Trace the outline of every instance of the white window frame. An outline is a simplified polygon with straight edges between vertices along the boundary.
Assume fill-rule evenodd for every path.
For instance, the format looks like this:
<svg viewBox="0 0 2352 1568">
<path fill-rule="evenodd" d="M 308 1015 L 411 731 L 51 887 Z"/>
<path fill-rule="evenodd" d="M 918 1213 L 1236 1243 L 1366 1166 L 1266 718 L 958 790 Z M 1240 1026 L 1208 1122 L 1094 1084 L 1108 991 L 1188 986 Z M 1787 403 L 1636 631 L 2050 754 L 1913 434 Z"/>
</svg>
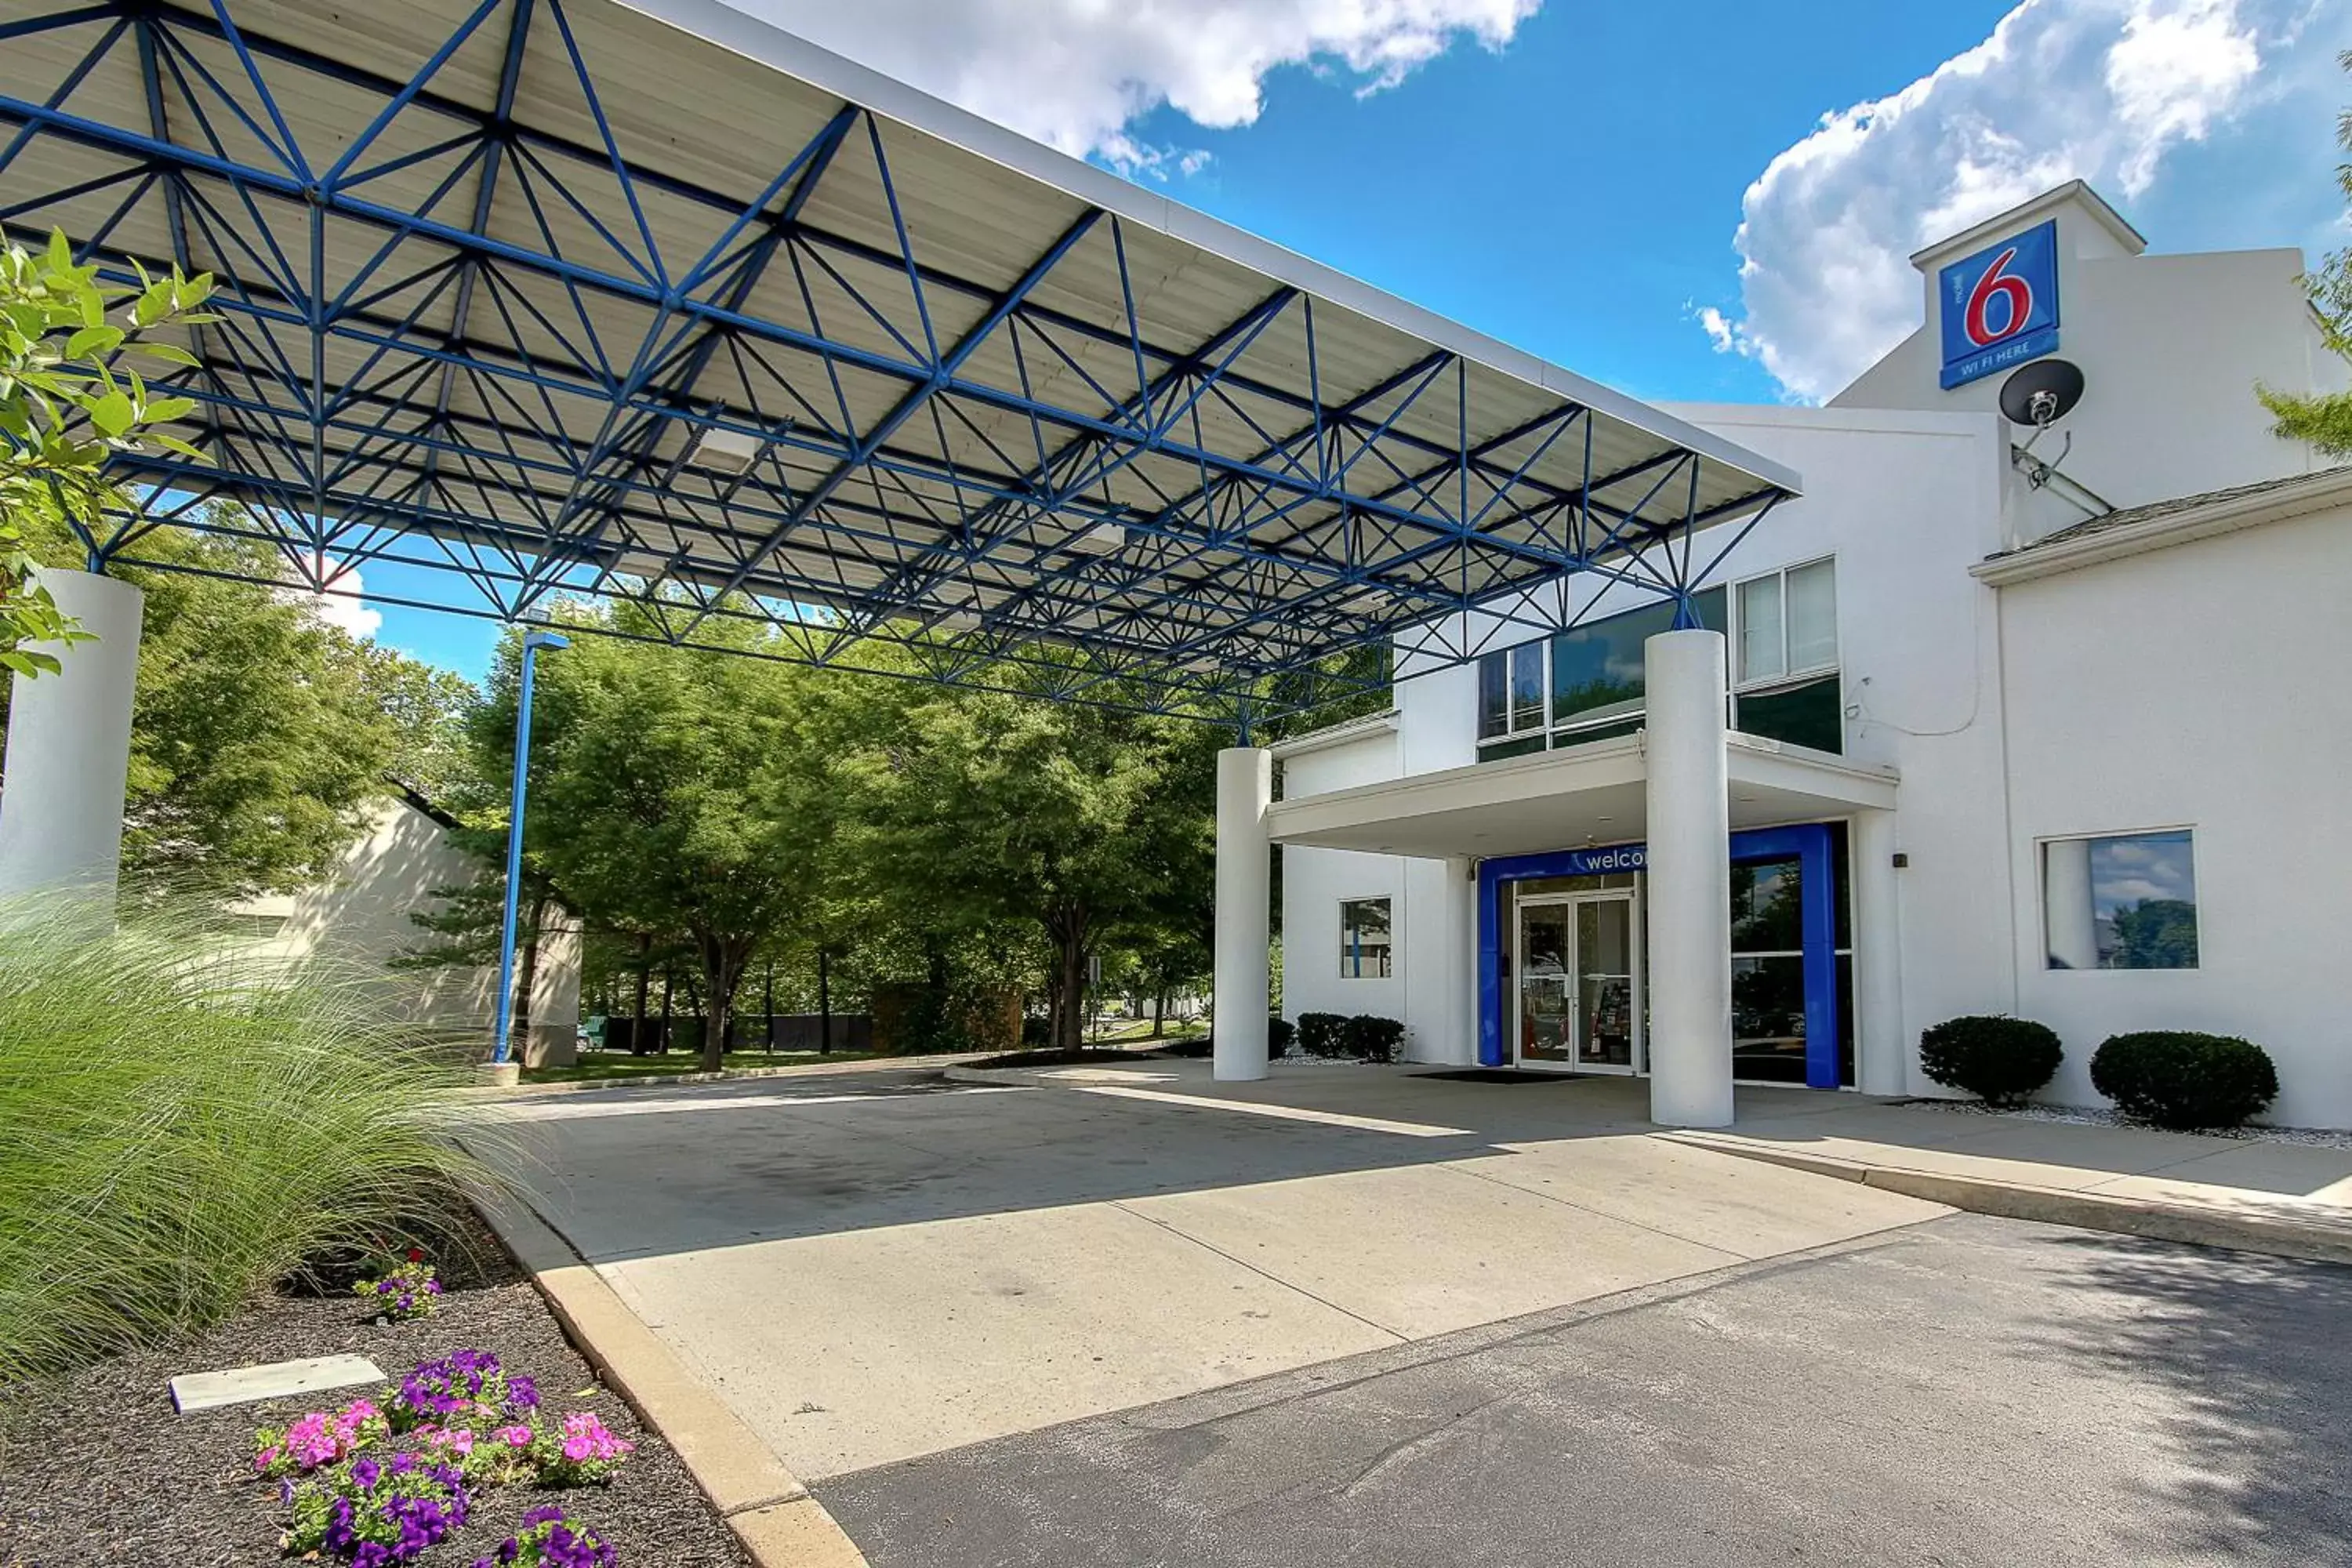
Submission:
<svg viewBox="0 0 2352 1568">
<path fill-rule="evenodd" d="M 1801 561 L 1732 581 L 1727 586 L 1727 621 L 1729 628 L 1727 651 L 1733 695 L 1769 692 L 1809 683 L 1828 675 L 1842 673 L 1843 636 L 1841 614 L 1832 617 L 1832 648 L 1828 661 L 1790 668 L 1787 579 L 1793 573 L 1825 564 L 1831 567 L 1833 592 L 1837 574 L 1834 553 Z M 1752 584 L 1774 580 L 1780 606 L 1780 645 L 1782 669 L 1769 676 L 1747 679 L 1743 674 L 1746 631 L 1744 609 L 1746 589 Z"/>
<path fill-rule="evenodd" d="M 1339 978 L 1343 981 L 1382 981 L 1393 978 L 1398 948 L 1397 895 L 1382 890 L 1342 897 L 1339 900 L 1338 941 Z M 1388 973 L 1350 973 L 1348 969 L 1349 951 L 1349 918 L 1346 911 L 1350 905 L 1375 902 L 1387 903 L 1389 926 L 1387 945 L 1389 964 Z"/>
<path fill-rule="evenodd" d="M 1482 654 L 1473 668 L 1482 682 L 1484 661 L 1489 658 L 1500 658 L 1504 673 L 1504 706 L 1507 729 L 1500 733 L 1478 736 L 1475 743 L 1483 748 L 1546 735 L 1551 727 L 1550 654 L 1549 636 L 1531 639 Z M 1515 724 L 1517 706 L 1512 698 L 1513 681 L 1512 661 L 1520 649 L 1530 646 L 1538 649 L 1539 706 L 1541 714 L 1535 723 L 1521 728 Z M 1474 700 L 1483 702 L 1483 692 Z M 1483 723 L 1483 714 L 1474 716 Z"/>
</svg>

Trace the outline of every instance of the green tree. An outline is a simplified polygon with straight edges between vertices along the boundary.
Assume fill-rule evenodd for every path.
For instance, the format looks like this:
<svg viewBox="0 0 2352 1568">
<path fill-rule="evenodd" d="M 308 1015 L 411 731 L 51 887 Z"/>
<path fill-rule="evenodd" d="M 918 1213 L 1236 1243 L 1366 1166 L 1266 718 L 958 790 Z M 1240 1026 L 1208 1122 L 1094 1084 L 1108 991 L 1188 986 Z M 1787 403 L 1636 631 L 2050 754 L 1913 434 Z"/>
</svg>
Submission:
<svg viewBox="0 0 2352 1568">
<path fill-rule="evenodd" d="M 200 459 L 196 450 L 162 428 L 194 410 L 189 398 L 152 396 L 137 371 L 121 363 L 130 355 L 185 366 L 197 363 L 184 349 L 142 336 L 164 324 L 196 325 L 213 319 L 197 310 L 212 290 L 210 277 L 142 279 L 138 289 L 102 286 L 94 266 L 75 266 L 70 245 L 59 232 L 37 256 L 12 243 L 0 244 L 0 668 L 29 676 L 59 668 L 55 657 L 23 646 L 30 641 L 70 642 L 83 636 L 32 577 L 32 538 L 50 531 L 96 539 L 106 513 L 129 510 L 120 489 L 102 471 L 113 452 L 152 447 Z"/>
<path fill-rule="evenodd" d="M 2307 442 L 2329 456 L 2352 458 L 2352 393 L 2298 396 L 2259 386 L 2256 395 L 2277 420 L 2274 429 L 2279 437 Z M 2327 346 L 2340 355 L 2352 359 L 2352 246 L 2334 251 L 2304 280 L 2321 320 Z M 2338 163 L 2336 179 L 2347 203 L 2347 217 L 2352 217 L 2352 160 Z M 2339 113 L 2336 132 L 2338 147 L 2352 154 L 2352 109 Z M 2338 65 L 2352 72 L 2352 50 L 2338 56 Z"/>
<path fill-rule="evenodd" d="M 1181 721 L 1139 718 L 1091 707 L 1034 701 L 997 694 L 920 689 L 918 696 L 893 705 L 893 728 L 859 756 L 860 796 L 872 864 L 902 900 L 974 921 L 1017 919 L 1036 921 L 1052 951 L 1047 977 L 1052 1041 L 1066 1054 L 1081 1049 L 1084 988 L 1088 958 L 1121 934 L 1159 925 L 1167 916 L 1170 888 L 1213 881 L 1213 825 L 1209 811 L 1215 735 Z"/>
<path fill-rule="evenodd" d="M 155 567 L 115 564 L 112 574 L 142 589 L 144 601 L 125 814 L 124 866 L 135 878 L 233 895 L 289 888 L 322 876 L 355 835 L 368 803 L 382 797 L 404 752 L 428 753 L 402 713 L 401 690 L 440 687 L 416 660 L 356 640 L 322 619 L 308 595 L 268 584 L 280 563 L 264 545 L 244 539 L 165 528 L 141 541 L 141 554 Z M 25 542 L 36 560 L 53 564 L 74 560 L 77 546 L 54 515 L 35 520 Z"/>
<path fill-rule="evenodd" d="M 541 661 L 526 848 L 587 915 L 619 930 L 681 933 L 691 944 L 699 970 L 704 1065 L 718 1069 L 740 986 L 753 954 L 792 927 L 831 875 L 832 824 L 843 796 L 817 692 L 838 675 L 759 658 L 761 634 L 745 633 L 735 653 L 692 650 L 589 636 Z M 633 606 L 612 606 L 593 613 L 612 629 L 641 636 L 655 630 Z"/>
</svg>

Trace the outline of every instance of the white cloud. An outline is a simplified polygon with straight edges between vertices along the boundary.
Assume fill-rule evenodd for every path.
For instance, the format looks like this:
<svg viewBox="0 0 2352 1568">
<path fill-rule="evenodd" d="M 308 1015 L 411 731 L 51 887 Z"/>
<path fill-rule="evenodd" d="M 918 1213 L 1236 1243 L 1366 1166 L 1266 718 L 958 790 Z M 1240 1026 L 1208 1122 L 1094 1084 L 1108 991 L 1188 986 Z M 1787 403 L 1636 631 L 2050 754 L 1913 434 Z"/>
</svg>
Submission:
<svg viewBox="0 0 2352 1568">
<path fill-rule="evenodd" d="M 374 638 L 384 619 L 381 612 L 366 605 L 359 595 L 364 591 L 361 569 L 354 565 L 343 565 L 326 580 L 328 592 L 314 594 L 294 589 L 289 596 L 310 608 L 321 621 L 361 641 Z"/>
<path fill-rule="evenodd" d="M 1825 115 L 1816 132 L 1776 157 L 1746 193 L 1737 237 L 1742 310 L 1736 316 L 1708 306 L 1693 313 L 1717 350 L 1757 358 L 1792 398 L 1811 401 L 1830 396 L 1919 324 L 1921 285 L 1907 255 L 2068 179 L 2084 178 L 2126 204 L 2157 186 L 2168 156 L 2288 93 L 2311 99 L 2314 142 L 2326 134 L 2337 77 L 2329 49 L 2308 37 L 2329 0 L 2024 0 L 1980 43 L 1895 93 Z M 2300 161 L 2280 159 L 2282 180 L 2313 177 Z"/>
<path fill-rule="evenodd" d="M 1205 154 L 1139 143 L 1129 131 L 1133 120 L 1165 103 L 1203 127 L 1224 129 L 1251 124 L 1261 111 L 1263 79 L 1279 66 L 1302 65 L 1345 69 L 1368 91 L 1392 86 L 1465 37 L 1500 48 L 1541 0 L 730 0 L 731 4 L 829 48 L 1076 155 L 1097 154 L 1130 172 L 1197 174 Z"/>
</svg>

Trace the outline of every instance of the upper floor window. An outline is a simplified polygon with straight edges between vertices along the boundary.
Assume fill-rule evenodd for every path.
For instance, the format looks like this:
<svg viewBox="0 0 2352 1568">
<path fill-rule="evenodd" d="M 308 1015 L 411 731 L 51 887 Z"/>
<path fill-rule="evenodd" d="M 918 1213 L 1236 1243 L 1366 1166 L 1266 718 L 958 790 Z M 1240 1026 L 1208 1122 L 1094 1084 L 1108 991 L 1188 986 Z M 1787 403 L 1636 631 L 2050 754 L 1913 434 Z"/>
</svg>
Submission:
<svg viewBox="0 0 2352 1568">
<path fill-rule="evenodd" d="M 1737 685 L 1741 687 L 1777 682 L 1838 667 L 1836 595 L 1833 561 L 1824 560 L 1746 580 L 1737 584 L 1738 626 Z"/>
<path fill-rule="evenodd" d="M 1733 639 L 1734 727 L 1741 732 L 1833 753 L 1843 752 L 1843 705 L 1837 626 L 1834 561 L 1822 560 L 1746 579 L 1734 586 L 1736 626 Z"/>
<path fill-rule="evenodd" d="M 1486 654 L 1479 662 L 1479 755 L 1482 762 L 1628 733 L 1638 728 L 1644 708 L 1643 644 L 1649 637 L 1673 628 L 1676 610 L 1671 601 L 1657 601 L 1581 625 L 1544 639 Z M 1693 595 L 1692 605 L 1702 626 L 1722 631 L 1726 625 L 1727 592 L 1719 587 Z"/>
</svg>

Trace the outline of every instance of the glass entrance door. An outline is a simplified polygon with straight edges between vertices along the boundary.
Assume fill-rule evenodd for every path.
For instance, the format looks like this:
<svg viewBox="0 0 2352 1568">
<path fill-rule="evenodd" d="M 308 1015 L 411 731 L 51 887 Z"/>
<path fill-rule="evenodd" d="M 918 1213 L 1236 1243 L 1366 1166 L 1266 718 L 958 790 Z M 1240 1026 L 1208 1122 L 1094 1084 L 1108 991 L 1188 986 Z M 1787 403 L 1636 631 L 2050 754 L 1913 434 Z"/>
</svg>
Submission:
<svg viewBox="0 0 2352 1568">
<path fill-rule="evenodd" d="M 1635 1069 L 1640 1013 L 1637 999 L 1632 899 L 1622 897 L 1580 899 L 1575 905 L 1577 1005 L 1572 1022 L 1577 1065 L 1582 1069 L 1630 1073 Z"/>
<path fill-rule="evenodd" d="M 1628 1074 L 1639 1068 L 1641 1021 L 1638 954 L 1633 897 L 1622 892 L 1525 900 L 1517 904 L 1517 1061 L 1523 1066 Z"/>
</svg>

